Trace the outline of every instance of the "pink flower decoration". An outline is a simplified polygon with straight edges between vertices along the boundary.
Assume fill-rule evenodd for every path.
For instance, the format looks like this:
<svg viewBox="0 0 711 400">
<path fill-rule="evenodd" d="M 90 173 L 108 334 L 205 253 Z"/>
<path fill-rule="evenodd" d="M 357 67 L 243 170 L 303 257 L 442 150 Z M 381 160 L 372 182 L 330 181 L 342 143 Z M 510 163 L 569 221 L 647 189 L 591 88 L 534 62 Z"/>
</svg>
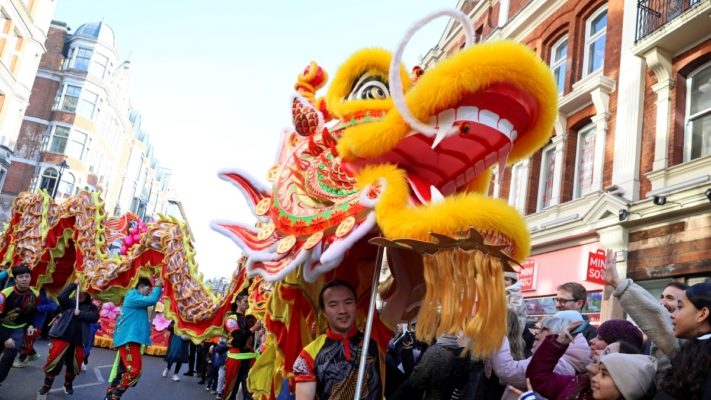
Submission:
<svg viewBox="0 0 711 400">
<path fill-rule="evenodd" d="M 152 323 L 156 328 L 157 331 L 162 331 L 164 330 L 170 325 L 171 321 L 165 318 L 163 313 L 157 313 Z"/>
<path fill-rule="evenodd" d="M 115 320 L 120 313 L 121 312 L 121 308 L 117 306 L 113 303 L 111 302 L 107 302 L 102 305 L 102 310 L 100 311 L 100 315 L 101 317 L 105 317 L 112 320 Z"/>
</svg>

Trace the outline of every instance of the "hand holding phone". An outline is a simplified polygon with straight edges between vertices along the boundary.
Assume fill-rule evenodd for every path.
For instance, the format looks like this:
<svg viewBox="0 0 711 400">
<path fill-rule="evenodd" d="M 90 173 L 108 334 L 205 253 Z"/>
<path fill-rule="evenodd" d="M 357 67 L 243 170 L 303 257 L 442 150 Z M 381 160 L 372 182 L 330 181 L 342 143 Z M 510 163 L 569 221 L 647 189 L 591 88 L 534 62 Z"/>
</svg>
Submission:
<svg viewBox="0 0 711 400">
<path fill-rule="evenodd" d="M 573 342 L 573 337 L 578 334 L 574 332 L 580 328 L 584 321 L 577 321 L 572 323 L 560 334 L 558 336 L 556 340 L 563 345 L 567 345 Z"/>
</svg>

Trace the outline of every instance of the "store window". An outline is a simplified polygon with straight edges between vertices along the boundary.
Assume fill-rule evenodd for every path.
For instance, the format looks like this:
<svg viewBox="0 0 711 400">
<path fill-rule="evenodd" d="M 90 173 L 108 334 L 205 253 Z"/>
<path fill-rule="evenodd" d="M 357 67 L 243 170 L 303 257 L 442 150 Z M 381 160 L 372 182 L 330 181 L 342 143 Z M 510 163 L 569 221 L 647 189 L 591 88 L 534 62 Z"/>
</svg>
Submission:
<svg viewBox="0 0 711 400">
<path fill-rule="evenodd" d="M 551 296 L 549 297 L 545 297 L 530 299 L 525 299 L 528 317 L 537 317 L 539 320 L 545 317 L 550 317 L 557 313 L 556 304 L 556 296 Z M 587 315 L 590 320 L 591 324 L 599 325 L 602 300 L 602 292 L 588 292 L 586 303 L 582 310 L 582 315 Z"/>
<path fill-rule="evenodd" d="M 58 171 L 54 168 L 50 167 L 45 169 L 42 174 L 40 184 L 40 189 L 46 190 L 48 194 L 53 195 L 57 183 Z"/>
<path fill-rule="evenodd" d="M 103 79 L 105 75 L 108 63 L 108 58 L 100 54 L 96 53 L 93 57 L 89 69 L 89 73 Z"/>
<path fill-rule="evenodd" d="M 57 153 L 64 154 L 66 147 L 70 131 L 70 129 L 66 127 L 59 126 L 55 126 L 51 138 L 49 151 Z"/>
<path fill-rule="evenodd" d="M 566 35 L 554 45 L 551 50 L 551 68 L 553 72 L 558 89 L 558 93 L 563 93 L 564 91 L 566 68 L 566 62 L 568 46 L 568 38 Z"/>
<path fill-rule="evenodd" d="M 92 51 L 90 49 L 78 48 L 76 54 L 72 68 L 83 71 L 88 71 L 91 60 L 92 55 Z"/>
<path fill-rule="evenodd" d="M 588 125 L 578 132 L 574 189 L 574 199 L 582 197 L 591 192 L 592 188 L 593 173 L 595 149 L 595 129 L 593 125 Z"/>
<path fill-rule="evenodd" d="M 75 112 L 78 104 L 80 93 L 81 95 L 81 87 L 67 85 L 66 90 L 63 97 L 63 101 L 61 102 L 63 111 Z"/>
<path fill-rule="evenodd" d="M 604 64 L 606 38 L 607 16 L 607 8 L 603 7 L 597 11 L 587 20 L 586 25 L 584 64 L 584 77 L 602 68 Z"/>
<path fill-rule="evenodd" d="M 94 118 L 94 114 L 98 100 L 98 95 L 89 91 L 84 91 L 78 109 L 76 113 L 90 119 Z"/>
<path fill-rule="evenodd" d="M 687 82 L 687 91 L 685 149 L 685 161 L 691 161 L 706 156 L 711 155 L 711 63 L 707 63 L 689 75 Z"/>
<path fill-rule="evenodd" d="M 540 211 L 550 206 L 553 195 L 553 187 L 555 175 L 555 165 L 556 161 L 555 156 L 555 145 L 550 145 L 544 149 L 542 153 L 542 161 L 541 168 L 538 205 L 537 209 Z"/>
</svg>

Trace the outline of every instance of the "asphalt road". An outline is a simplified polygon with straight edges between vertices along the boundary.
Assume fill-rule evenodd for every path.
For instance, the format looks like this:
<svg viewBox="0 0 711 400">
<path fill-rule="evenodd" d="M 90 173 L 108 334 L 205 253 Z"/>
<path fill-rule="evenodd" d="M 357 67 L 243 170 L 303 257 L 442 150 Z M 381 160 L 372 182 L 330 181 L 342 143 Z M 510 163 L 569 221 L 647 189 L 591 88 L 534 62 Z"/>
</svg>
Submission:
<svg viewBox="0 0 711 400">
<path fill-rule="evenodd" d="M 172 372 L 167 378 L 161 377 L 166 365 L 162 357 L 158 357 L 143 355 L 143 374 L 137 386 L 129 389 L 121 399 L 126 400 L 202 400 L 215 399 L 215 395 L 211 395 L 205 389 L 205 385 L 197 385 L 198 377 L 186 377 L 182 375 L 188 368 L 184 364 L 179 374 L 181 381 L 176 383 L 170 379 Z M 74 382 L 74 394 L 70 396 L 64 393 L 62 386 L 63 382 L 64 370 L 56 378 L 52 389 L 46 399 L 100 400 L 104 398 L 108 378 L 117 352 L 102 348 L 94 348 L 91 352 L 88 368 L 77 377 Z M 12 368 L 7 378 L 0 388 L 0 400 L 36 400 L 44 378 L 43 368 L 48 352 L 49 341 L 37 341 L 36 348 L 41 358 L 23 368 Z M 236 398 L 241 399 L 241 394 Z"/>
</svg>

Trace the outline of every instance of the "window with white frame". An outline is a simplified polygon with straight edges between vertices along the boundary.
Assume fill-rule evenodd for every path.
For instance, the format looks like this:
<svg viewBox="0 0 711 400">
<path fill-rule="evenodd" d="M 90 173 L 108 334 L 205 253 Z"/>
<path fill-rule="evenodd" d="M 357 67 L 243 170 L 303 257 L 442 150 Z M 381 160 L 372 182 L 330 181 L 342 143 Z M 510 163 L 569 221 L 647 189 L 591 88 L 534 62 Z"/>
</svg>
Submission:
<svg viewBox="0 0 711 400">
<path fill-rule="evenodd" d="M 603 7 L 594 13 L 593 13 L 586 23 L 585 47 L 584 58 L 584 77 L 603 67 L 604 63 L 606 38 L 607 16 L 607 8 Z"/>
<path fill-rule="evenodd" d="M 81 161 L 88 151 L 89 145 L 91 141 L 87 134 L 80 132 L 76 130 L 71 131 L 70 139 L 67 145 L 65 154 Z"/>
<path fill-rule="evenodd" d="M 524 169 L 524 166 L 522 162 L 516 164 L 512 167 L 511 184 L 509 194 L 509 204 L 518 210 L 523 210 L 525 202 L 524 203 L 523 183 L 526 178 L 523 173 Z"/>
<path fill-rule="evenodd" d="M 105 74 L 108 63 L 108 59 L 107 57 L 97 53 L 93 55 L 89 69 L 89 73 L 103 79 Z"/>
<path fill-rule="evenodd" d="M 87 118 L 92 119 L 94 116 L 94 114 L 98 100 L 98 95 L 92 92 L 85 90 L 82 96 L 77 110 L 77 114 L 81 115 Z"/>
<path fill-rule="evenodd" d="M 591 124 L 578 131 L 577 143 L 576 162 L 574 188 L 574 199 L 582 197 L 591 192 L 592 188 L 592 184 L 595 152 L 595 127 Z"/>
<path fill-rule="evenodd" d="M 83 71 L 88 71 L 92 56 L 92 50 L 83 48 L 77 48 L 75 57 L 72 66 L 72 68 Z"/>
<path fill-rule="evenodd" d="M 691 74 L 687 79 L 686 129 L 685 136 L 685 160 L 688 161 L 711 155 L 711 63 L 707 63 L 699 68 Z"/>
<path fill-rule="evenodd" d="M 39 188 L 46 190 L 48 194 L 53 195 L 57 182 L 58 173 L 55 168 L 49 167 L 44 170 L 41 176 L 40 184 Z"/>
<path fill-rule="evenodd" d="M 57 192 L 55 196 L 56 199 L 65 199 L 74 195 L 75 178 L 71 172 L 65 171 L 62 175 L 61 180 L 57 188 Z"/>
<path fill-rule="evenodd" d="M 550 206 L 553 195 L 553 187 L 555 176 L 555 168 L 556 160 L 555 145 L 550 145 L 542 151 L 542 158 L 540 180 L 538 205 L 537 209 L 540 211 Z"/>
<path fill-rule="evenodd" d="M 78 104 L 80 93 L 81 95 L 81 87 L 67 85 L 64 93 L 62 103 L 62 111 L 75 112 Z"/>
<path fill-rule="evenodd" d="M 52 133 L 49 147 L 49 151 L 62 154 L 64 153 L 67 143 L 70 131 L 70 129 L 66 127 L 59 126 L 55 126 Z"/>
<path fill-rule="evenodd" d="M 568 46 L 568 37 L 566 36 L 559 40 L 551 49 L 551 68 L 554 74 L 558 89 L 558 93 L 563 93 L 565 84 L 566 66 L 566 62 Z"/>
</svg>

